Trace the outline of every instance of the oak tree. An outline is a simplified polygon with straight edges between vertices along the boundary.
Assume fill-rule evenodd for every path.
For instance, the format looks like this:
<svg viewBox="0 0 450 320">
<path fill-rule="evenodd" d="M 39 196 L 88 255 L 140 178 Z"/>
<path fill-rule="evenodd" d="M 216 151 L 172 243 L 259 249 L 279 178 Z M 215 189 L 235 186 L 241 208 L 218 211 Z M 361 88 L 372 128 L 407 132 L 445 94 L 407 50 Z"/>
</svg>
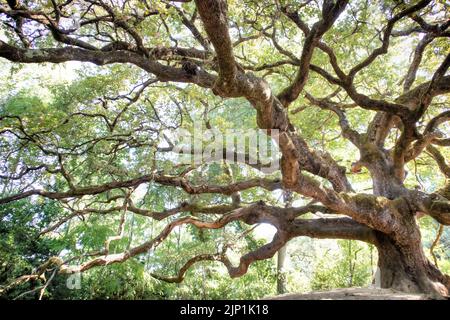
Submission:
<svg viewBox="0 0 450 320">
<path fill-rule="evenodd" d="M 0 127 L 2 167 L 0 178 L 5 187 L 0 205 L 31 197 L 41 197 L 59 201 L 68 211 L 41 231 L 42 238 L 70 220 L 88 216 L 117 214 L 117 236 L 106 239 L 104 248 L 96 252 L 86 252 L 82 259 L 51 258 L 33 274 L 18 278 L 12 285 L 40 276 L 53 267 L 65 275 L 128 260 L 155 248 L 178 227 L 188 225 L 204 230 L 222 228 L 237 221 L 247 224 L 270 223 L 278 230 L 272 241 L 242 256 L 236 265 L 227 255 L 232 245 L 226 243 L 216 252 L 206 252 L 188 259 L 175 276 L 154 275 L 168 282 L 182 281 L 188 269 L 199 261 L 213 261 L 224 264 L 232 278 L 244 275 L 253 262 L 270 258 L 292 238 L 303 236 L 315 238 L 352 239 L 376 245 L 382 287 L 430 294 L 436 297 L 449 295 L 450 277 L 444 274 L 426 257 L 422 245 L 418 220 L 427 214 L 443 225 L 450 225 L 450 167 L 448 161 L 450 139 L 448 135 L 450 76 L 446 74 L 450 64 L 450 12 L 448 3 L 439 0 L 403 1 L 325 0 L 321 1 L 149 0 L 37 0 L 0 3 L 1 29 L 0 56 L 15 64 L 79 62 L 82 66 L 96 64 L 91 70 L 97 77 L 86 76 L 84 86 L 57 91 L 58 109 L 28 101 L 28 110 L 3 106 L 0 115 Z M 244 154 L 241 163 L 219 167 L 228 178 L 217 184 L 213 177 L 202 177 L 202 168 L 210 166 L 209 162 L 196 166 L 177 163 L 173 145 L 162 130 L 190 126 L 189 115 L 200 117 L 205 128 L 221 128 L 218 118 L 236 111 L 236 106 L 250 116 L 236 121 L 241 129 L 256 128 L 277 132 L 281 166 L 278 171 L 270 173 L 263 172 L 264 163 L 250 161 L 256 154 Z M 111 242 L 122 238 L 125 212 L 168 223 L 159 234 L 121 252 L 109 252 Z M 137 204 L 132 198 L 139 186 L 165 186 L 182 192 L 184 201 L 156 212 L 149 203 Z M 277 206 L 267 201 L 267 194 L 277 190 L 291 193 L 294 198 L 307 200 L 303 206 Z M 424 187 L 417 187 L 410 181 L 420 181 L 421 170 L 411 171 L 417 161 L 439 168 Z M 117 78 L 104 76 L 105 70 L 117 70 Z M 242 198 L 248 190 L 255 190 L 250 201 Z M 236 156 L 237 150 L 224 150 Z"/>
</svg>

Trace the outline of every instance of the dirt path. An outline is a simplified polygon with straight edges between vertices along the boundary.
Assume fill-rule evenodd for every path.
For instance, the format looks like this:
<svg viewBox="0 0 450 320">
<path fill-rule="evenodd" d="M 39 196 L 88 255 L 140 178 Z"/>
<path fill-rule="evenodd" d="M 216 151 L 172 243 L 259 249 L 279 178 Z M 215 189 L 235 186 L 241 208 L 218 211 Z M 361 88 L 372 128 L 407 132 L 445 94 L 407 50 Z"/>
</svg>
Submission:
<svg viewBox="0 0 450 320">
<path fill-rule="evenodd" d="M 318 291 L 302 294 L 288 294 L 264 298 L 264 300 L 425 300 L 428 298 L 424 295 L 418 294 L 409 294 L 389 289 L 369 288 L 345 288 L 343 289 L 336 289 L 328 291 Z"/>
</svg>

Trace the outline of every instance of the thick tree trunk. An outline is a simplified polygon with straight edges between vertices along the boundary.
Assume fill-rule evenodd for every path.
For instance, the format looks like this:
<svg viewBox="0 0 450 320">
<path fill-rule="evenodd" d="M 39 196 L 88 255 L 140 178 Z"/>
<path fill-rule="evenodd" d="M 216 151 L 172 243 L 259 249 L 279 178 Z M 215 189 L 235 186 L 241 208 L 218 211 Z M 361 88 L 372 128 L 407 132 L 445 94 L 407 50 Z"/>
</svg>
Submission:
<svg viewBox="0 0 450 320">
<path fill-rule="evenodd" d="M 428 294 L 435 298 L 449 295 L 450 289 L 450 277 L 441 273 L 425 256 L 423 249 L 420 230 L 415 218 L 416 210 L 408 205 L 396 207 L 392 218 L 396 221 L 390 235 L 380 232 L 376 232 L 376 244 L 378 251 L 378 264 L 381 288 L 393 288 L 404 292 L 421 293 Z M 363 151 L 362 157 L 372 176 L 374 195 L 381 196 L 391 199 L 401 199 L 404 195 L 406 190 L 401 179 L 394 176 L 393 161 L 390 155 L 387 155 L 369 144 Z"/>
<path fill-rule="evenodd" d="M 381 284 L 381 288 L 391 288 L 405 292 L 423 293 L 428 294 L 435 298 L 439 298 L 443 296 L 448 296 L 450 289 L 450 277 L 443 274 L 425 257 L 422 247 L 420 244 L 420 239 L 411 239 L 411 243 L 417 245 L 412 245 L 407 247 L 398 245 L 385 234 L 377 233 L 377 247 L 379 255 L 378 266 L 380 270 Z"/>
</svg>

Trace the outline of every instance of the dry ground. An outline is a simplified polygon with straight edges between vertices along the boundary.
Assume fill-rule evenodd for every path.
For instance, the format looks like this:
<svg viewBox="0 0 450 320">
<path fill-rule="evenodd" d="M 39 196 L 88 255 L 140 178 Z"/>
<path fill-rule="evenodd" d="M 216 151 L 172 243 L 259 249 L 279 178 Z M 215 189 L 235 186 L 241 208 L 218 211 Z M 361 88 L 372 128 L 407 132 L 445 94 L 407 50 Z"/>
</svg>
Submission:
<svg viewBox="0 0 450 320">
<path fill-rule="evenodd" d="M 389 289 L 371 288 L 346 288 L 342 289 L 336 289 L 328 291 L 317 291 L 301 294 L 287 294 L 263 298 L 266 300 L 428 300 L 427 296 L 419 294 L 409 294 Z"/>
</svg>

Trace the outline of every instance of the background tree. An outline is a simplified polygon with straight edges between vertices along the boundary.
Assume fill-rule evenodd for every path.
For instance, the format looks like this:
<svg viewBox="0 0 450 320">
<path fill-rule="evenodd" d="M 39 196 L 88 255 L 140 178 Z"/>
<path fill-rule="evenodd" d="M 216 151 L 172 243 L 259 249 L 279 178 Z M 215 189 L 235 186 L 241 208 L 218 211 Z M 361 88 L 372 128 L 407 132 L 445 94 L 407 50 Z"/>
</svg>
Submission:
<svg viewBox="0 0 450 320">
<path fill-rule="evenodd" d="M 190 266 L 203 261 L 222 262 L 232 278 L 244 275 L 253 262 L 270 258 L 291 239 L 299 236 L 359 240 L 376 246 L 382 287 L 428 293 L 437 297 L 448 294 L 450 279 L 426 257 L 417 220 L 425 215 L 444 225 L 450 224 L 448 135 L 450 76 L 446 75 L 450 62 L 448 5 L 443 1 L 309 1 L 304 2 L 199 0 L 195 1 L 75 1 L 27 1 L 14 8 L 1 4 L 2 34 L 0 56 L 14 63 L 38 63 L 89 62 L 102 67 L 80 67 L 80 80 L 69 85 L 52 86 L 47 98 L 14 91 L 2 106 L 0 120 L 3 193 L 0 204 L 8 204 L 35 196 L 59 201 L 66 211 L 39 232 L 46 238 L 75 219 L 95 225 L 95 236 L 85 229 L 86 242 L 79 255 L 53 257 L 15 284 L 56 270 L 61 274 L 70 274 L 137 258 L 156 248 L 181 227 L 194 226 L 200 239 L 221 232 L 221 240 L 214 246 L 198 246 L 173 275 L 153 274 L 157 278 L 171 282 L 181 282 Z M 268 175 L 260 172 L 264 163 L 251 163 L 247 154 L 243 163 L 229 165 L 206 163 L 200 166 L 182 165 L 163 129 L 184 128 L 192 131 L 195 120 L 201 120 L 206 128 L 257 128 L 279 131 L 280 170 Z M 239 239 L 246 236 L 245 225 L 271 223 L 277 230 L 271 242 L 250 250 L 235 261 L 233 253 Z M 134 230 L 126 235 L 126 227 L 132 217 L 167 222 L 149 237 Z M 300 204 L 286 209 L 276 201 L 277 190 L 289 190 Z"/>
</svg>

